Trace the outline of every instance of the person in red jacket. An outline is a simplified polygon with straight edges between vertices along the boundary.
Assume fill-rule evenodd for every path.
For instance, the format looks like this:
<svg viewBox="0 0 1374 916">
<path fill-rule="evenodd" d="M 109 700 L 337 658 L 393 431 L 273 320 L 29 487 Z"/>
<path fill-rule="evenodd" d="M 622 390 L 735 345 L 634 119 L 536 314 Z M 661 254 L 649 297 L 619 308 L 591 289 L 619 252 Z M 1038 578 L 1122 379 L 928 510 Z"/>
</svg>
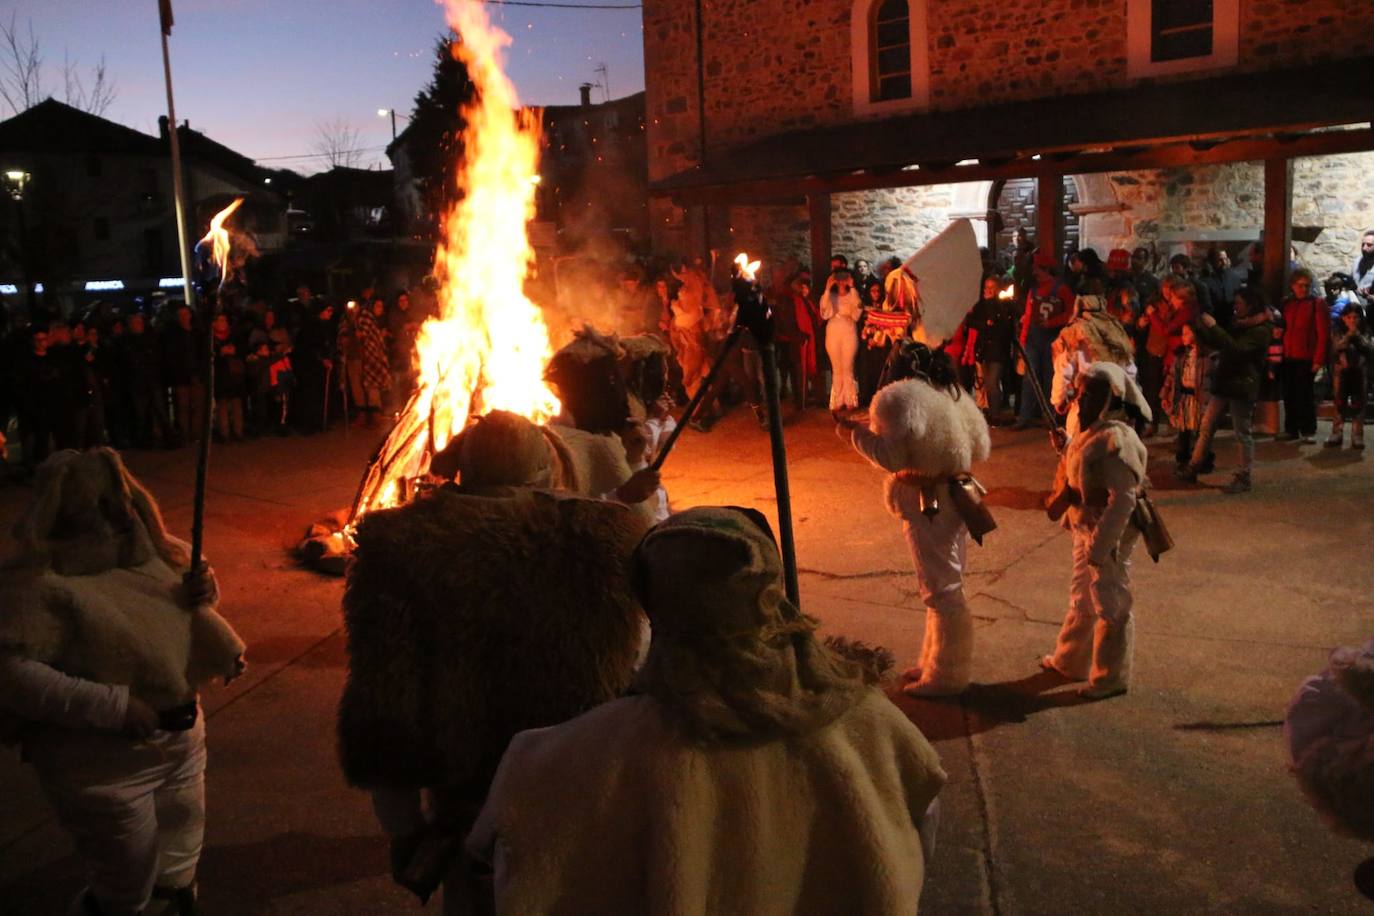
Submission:
<svg viewBox="0 0 1374 916">
<path fill-rule="evenodd" d="M 1316 411 L 1314 381 L 1316 372 L 1324 366 L 1328 350 L 1331 322 L 1328 305 L 1323 298 L 1312 295 L 1313 277 L 1307 269 L 1297 269 L 1290 279 L 1291 295 L 1284 300 L 1281 309 L 1284 323 L 1282 377 L 1285 418 L 1284 431 L 1277 439 L 1315 443 Z"/>
<path fill-rule="evenodd" d="M 1034 284 L 1028 292 L 1021 322 L 1020 341 L 1025 352 L 1025 370 L 1018 418 L 1011 428 L 1017 430 L 1025 429 L 1040 419 L 1041 408 L 1031 380 L 1032 372 L 1040 382 L 1042 390 L 1047 393 L 1051 388 L 1052 360 L 1051 348 L 1056 338 L 1073 316 L 1073 293 L 1055 275 L 1055 257 L 1051 252 L 1039 251 L 1034 258 Z"/>
</svg>

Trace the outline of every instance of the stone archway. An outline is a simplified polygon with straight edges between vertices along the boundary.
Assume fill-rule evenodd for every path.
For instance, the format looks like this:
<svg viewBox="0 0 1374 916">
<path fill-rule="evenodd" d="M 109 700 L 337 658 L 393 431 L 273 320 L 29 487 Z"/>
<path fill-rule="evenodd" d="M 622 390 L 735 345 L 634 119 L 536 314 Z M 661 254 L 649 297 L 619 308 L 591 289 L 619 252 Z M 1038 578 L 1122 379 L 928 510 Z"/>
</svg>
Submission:
<svg viewBox="0 0 1374 916">
<path fill-rule="evenodd" d="M 1071 209 L 1078 219 L 1080 247 L 1092 247 L 1105 259 L 1112 248 L 1127 247 L 1131 234 L 1126 215 L 1128 206 L 1119 200 L 1109 173 L 1093 173 L 1072 176 L 1077 190 L 1078 201 Z"/>
</svg>

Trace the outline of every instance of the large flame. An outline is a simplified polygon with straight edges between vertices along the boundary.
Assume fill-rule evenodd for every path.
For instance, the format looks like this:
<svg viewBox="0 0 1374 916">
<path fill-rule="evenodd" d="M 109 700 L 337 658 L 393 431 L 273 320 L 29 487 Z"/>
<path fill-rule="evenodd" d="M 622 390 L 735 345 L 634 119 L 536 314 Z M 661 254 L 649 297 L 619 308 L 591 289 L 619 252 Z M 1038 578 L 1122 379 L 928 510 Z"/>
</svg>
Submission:
<svg viewBox="0 0 1374 916">
<path fill-rule="evenodd" d="M 366 477 L 353 508 L 354 521 L 368 511 L 406 500 L 410 482 L 426 473 L 431 458 L 474 416 L 500 409 L 518 413 L 542 424 L 558 413 L 560 404 L 542 379 L 551 351 L 549 333 L 539 309 L 526 297 L 523 286 L 534 256 L 527 237 L 527 222 L 533 217 L 540 139 L 537 113 L 521 110 L 513 85 L 501 70 L 502 56 L 511 39 L 490 23 L 481 3 L 474 0 L 443 0 L 449 25 L 460 38 L 454 47 L 475 85 L 475 101 L 463 109 L 465 160 L 458 182 L 463 194 L 444 222 L 444 236 L 436 254 L 435 273 L 440 284 L 439 317 L 424 324 L 417 345 L 419 385 Z"/>
<path fill-rule="evenodd" d="M 212 219 L 208 231 L 199 244 L 210 244 L 212 257 L 219 270 L 219 284 L 221 288 L 228 277 L 231 246 L 230 235 L 223 225 L 228 218 L 243 204 L 245 198 L 239 197 L 215 215 Z"/>
</svg>

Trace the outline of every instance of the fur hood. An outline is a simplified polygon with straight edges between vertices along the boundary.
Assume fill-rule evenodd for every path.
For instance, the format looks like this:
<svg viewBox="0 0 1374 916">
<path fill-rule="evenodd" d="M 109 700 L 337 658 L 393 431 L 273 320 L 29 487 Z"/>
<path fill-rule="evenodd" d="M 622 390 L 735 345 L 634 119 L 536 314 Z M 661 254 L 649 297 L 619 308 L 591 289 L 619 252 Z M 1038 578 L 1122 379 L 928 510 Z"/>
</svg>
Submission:
<svg viewBox="0 0 1374 916">
<path fill-rule="evenodd" d="M 245 645 L 211 604 L 188 609 L 180 603 L 181 579 L 188 563 L 185 544 L 167 534 L 156 503 L 111 449 L 58 453 L 44 462 L 36 476 L 34 498 L 14 530 L 21 552 L 0 574 L 0 650 L 51 665 L 64 673 L 106 684 L 128 686 L 133 694 L 158 709 L 166 709 L 191 701 L 198 686 L 217 677 L 234 677 Z"/>
<path fill-rule="evenodd" d="M 1081 432 L 1072 439 L 1065 453 L 1065 475 L 1070 485 L 1081 494 L 1100 486 L 1095 477 L 1094 468 L 1105 460 L 1113 457 L 1123 462 L 1134 474 L 1138 484 L 1147 483 L 1148 451 L 1134 430 L 1126 424 L 1116 420 L 1104 420 Z"/>
<path fill-rule="evenodd" d="M 888 385 L 875 396 L 870 409 L 870 429 L 881 442 L 887 460 L 878 462 L 894 474 L 886 480 L 884 496 L 888 510 L 900 516 L 903 511 L 901 489 L 908 486 L 894 473 L 900 470 L 912 471 L 923 477 L 945 477 L 970 472 L 975 463 L 986 460 L 990 452 L 990 438 L 987 425 L 972 396 L 962 391 L 957 398 L 921 380 L 913 378 Z"/>
<path fill-rule="evenodd" d="M 449 488 L 400 508 L 371 513 L 360 522 L 343 604 L 350 666 L 339 709 L 338 734 L 343 773 L 355 786 L 446 786 L 482 795 L 510 738 L 521 730 L 559 723 L 614 697 L 628 687 L 641 634 L 642 613 L 630 586 L 629 559 L 647 526 L 622 505 L 525 490 L 501 497 L 471 496 Z"/>
</svg>

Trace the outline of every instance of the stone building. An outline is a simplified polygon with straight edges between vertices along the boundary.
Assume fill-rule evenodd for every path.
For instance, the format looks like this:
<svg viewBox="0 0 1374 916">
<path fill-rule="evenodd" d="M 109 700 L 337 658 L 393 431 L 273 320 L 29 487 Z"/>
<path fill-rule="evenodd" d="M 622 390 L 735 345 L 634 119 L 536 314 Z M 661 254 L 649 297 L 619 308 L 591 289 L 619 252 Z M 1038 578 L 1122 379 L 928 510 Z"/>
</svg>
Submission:
<svg viewBox="0 0 1374 916">
<path fill-rule="evenodd" d="M 644 0 L 648 142 L 655 245 L 689 255 L 717 247 L 822 263 L 831 250 L 874 258 L 910 254 L 952 218 L 971 217 L 983 243 L 997 251 L 1017 225 L 1032 224 L 1032 236 L 1057 248 L 1153 246 L 1161 260 L 1178 250 L 1199 254 L 1215 243 L 1240 256 L 1260 237 L 1290 237 L 1302 261 L 1321 273 L 1348 269 L 1362 231 L 1374 224 L 1374 141 L 1368 87 L 1374 74 L 1374 4 L 1360 0 Z M 1283 246 L 1265 246 L 1270 289 L 1282 283 Z"/>
</svg>

